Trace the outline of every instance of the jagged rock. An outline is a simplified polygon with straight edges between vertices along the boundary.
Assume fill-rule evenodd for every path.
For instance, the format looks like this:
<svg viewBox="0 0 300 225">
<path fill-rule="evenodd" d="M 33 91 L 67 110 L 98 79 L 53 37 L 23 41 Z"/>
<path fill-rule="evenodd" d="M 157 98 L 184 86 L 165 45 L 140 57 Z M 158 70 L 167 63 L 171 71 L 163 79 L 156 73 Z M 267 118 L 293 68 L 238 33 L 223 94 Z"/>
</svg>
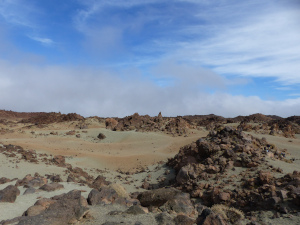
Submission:
<svg viewBox="0 0 300 225">
<path fill-rule="evenodd" d="M 91 186 L 91 187 L 99 190 L 102 186 L 106 186 L 110 184 L 111 182 L 105 180 L 107 179 L 103 176 L 99 175 L 94 181 Z"/>
<path fill-rule="evenodd" d="M 7 202 L 14 203 L 17 197 L 18 196 L 20 195 L 20 191 L 19 190 L 16 186 L 10 185 L 8 186 L 2 190 L 0 190 L 0 202 Z"/>
<path fill-rule="evenodd" d="M 72 224 L 76 223 L 82 219 L 84 215 L 88 212 L 88 209 L 82 205 L 81 200 L 82 202 L 81 192 L 77 190 L 73 190 L 65 194 L 55 197 L 55 203 L 49 205 L 49 207 L 40 213 L 36 215 L 32 216 L 23 217 L 17 225 L 49 225 L 68 224 Z M 33 210 L 35 214 L 39 212 L 38 208 L 37 207 Z"/>
<path fill-rule="evenodd" d="M 17 181 L 15 185 L 16 186 L 22 186 L 28 184 L 28 182 L 34 179 L 34 177 L 33 177 L 29 174 L 27 175 L 21 180 L 20 179 L 18 180 Z"/>
<path fill-rule="evenodd" d="M 177 189 L 173 188 L 162 188 L 160 189 L 152 190 L 140 193 L 137 197 L 141 204 L 141 205 L 146 207 L 151 206 L 157 206 L 157 207 L 161 206 L 167 202 L 168 201 L 174 198 L 177 193 L 178 195 L 179 191 Z"/>
</svg>

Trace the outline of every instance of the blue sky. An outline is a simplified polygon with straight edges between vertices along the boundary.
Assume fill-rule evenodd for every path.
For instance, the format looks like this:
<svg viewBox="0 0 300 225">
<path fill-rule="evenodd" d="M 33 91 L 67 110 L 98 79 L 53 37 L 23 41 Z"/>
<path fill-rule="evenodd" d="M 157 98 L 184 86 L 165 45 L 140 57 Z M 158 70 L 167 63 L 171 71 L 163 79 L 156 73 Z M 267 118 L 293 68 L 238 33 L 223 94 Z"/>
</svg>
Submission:
<svg viewBox="0 0 300 225">
<path fill-rule="evenodd" d="M 142 1 L 132 0 L 125 1 L 117 0 L 106 1 L 98 0 L 25 0 L 0 0 L 0 105 L 2 109 L 21 111 L 60 111 L 65 113 L 76 112 L 86 116 L 124 116 L 134 113 L 157 115 L 161 110 L 163 115 L 169 116 L 212 113 L 230 117 L 255 113 L 274 114 L 283 116 L 300 115 L 300 2 L 296 0 L 257 0 L 245 1 L 223 0 L 146 0 Z"/>
</svg>

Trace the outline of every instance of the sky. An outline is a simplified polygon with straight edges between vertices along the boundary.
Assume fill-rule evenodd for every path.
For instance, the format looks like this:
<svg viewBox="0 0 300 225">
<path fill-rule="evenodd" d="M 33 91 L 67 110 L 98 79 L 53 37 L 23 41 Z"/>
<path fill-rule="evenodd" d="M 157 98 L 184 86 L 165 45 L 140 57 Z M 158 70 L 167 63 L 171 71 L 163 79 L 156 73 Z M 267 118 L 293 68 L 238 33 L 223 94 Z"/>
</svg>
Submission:
<svg viewBox="0 0 300 225">
<path fill-rule="evenodd" d="M 0 109 L 24 112 L 48 112 L 77 113 L 84 116 L 119 117 L 130 115 L 136 112 L 153 116 L 161 112 L 163 116 L 216 114 L 227 117 L 257 113 L 286 117 L 300 114 L 300 0 L 247 0 L 243 1 L 227 0 L 101 0 L 0 0 Z"/>
</svg>

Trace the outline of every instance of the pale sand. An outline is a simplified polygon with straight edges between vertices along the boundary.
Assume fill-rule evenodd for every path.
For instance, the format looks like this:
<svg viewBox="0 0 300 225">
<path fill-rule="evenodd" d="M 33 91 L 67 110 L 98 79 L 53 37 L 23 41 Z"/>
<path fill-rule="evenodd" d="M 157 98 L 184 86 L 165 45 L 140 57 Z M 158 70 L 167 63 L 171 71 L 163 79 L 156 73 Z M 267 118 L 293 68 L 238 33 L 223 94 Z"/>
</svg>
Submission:
<svg viewBox="0 0 300 225">
<path fill-rule="evenodd" d="M 287 163 L 281 160 L 277 160 L 267 159 L 270 164 L 277 168 L 278 167 L 282 169 L 284 173 L 291 173 L 296 170 L 300 172 L 300 135 L 296 135 L 296 138 L 287 138 L 279 136 L 266 135 L 262 134 L 257 134 L 253 132 L 248 132 L 255 137 L 260 138 L 261 138 L 265 137 L 268 142 L 274 144 L 277 148 L 282 149 L 287 149 L 289 154 L 285 156 L 288 159 L 294 159 L 296 160 L 292 162 L 294 163 Z"/>
<path fill-rule="evenodd" d="M 150 132 L 144 133 L 132 131 L 120 132 L 113 131 L 103 128 L 103 124 L 99 123 L 96 129 L 97 122 L 90 125 L 94 128 L 86 129 L 84 134 L 83 130 L 76 129 L 76 134 L 80 134 L 80 138 L 76 138 L 75 135 L 66 135 L 66 132 L 73 130 L 76 123 L 70 123 L 50 124 L 47 128 L 41 129 L 33 128 L 29 129 L 23 128 L 21 124 L 16 127 L 12 128 L 15 132 L 2 135 L 0 140 L 4 144 L 20 145 L 25 149 L 33 149 L 40 153 L 46 153 L 56 155 L 70 156 L 72 158 L 77 158 L 76 163 L 78 166 L 90 168 L 117 170 L 117 169 L 128 170 L 141 166 L 148 166 L 169 158 L 174 156 L 178 152 L 181 147 L 207 135 L 208 132 L 203 130 L 191 130 L 188 137 L 173 137 L 164 133 L 158 132 Z M 99 133 L 103 133 L 107 138 L 100 141 L 97 137 Z M 58 135 L 50 135 L 50 131 L 58 132 Z M 34 134 L 30 133 L 34 130 Z"/>
</svg>

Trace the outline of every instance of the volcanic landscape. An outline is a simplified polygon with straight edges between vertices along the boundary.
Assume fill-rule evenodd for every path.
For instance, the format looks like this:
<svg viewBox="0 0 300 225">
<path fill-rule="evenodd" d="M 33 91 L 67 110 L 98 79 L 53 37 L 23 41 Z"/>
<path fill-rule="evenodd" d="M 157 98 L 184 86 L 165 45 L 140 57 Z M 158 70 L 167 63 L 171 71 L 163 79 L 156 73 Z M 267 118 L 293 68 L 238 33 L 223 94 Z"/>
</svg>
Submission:
<svg viewBox="0 0 300 225">
<path fill-rule="evenodd" d="M 26 113 L 0 110 L 0 224 L 40 225 L 87 224 L 113 225 L 117 224 L 134 225 L 172 225 L 215 224 L 219 225 L 232 224 L 300 224 L 300 115 L 284 118 L 273 115 L 256 114 L 229 118 L 213 115 L 194 115 L 171 117 L 165 117 L 160 113 L 154 117 L 136 114 L 122 118 L 84 117 L 75 113 L 65 114 L 52 112 Z"/>
</svg>

